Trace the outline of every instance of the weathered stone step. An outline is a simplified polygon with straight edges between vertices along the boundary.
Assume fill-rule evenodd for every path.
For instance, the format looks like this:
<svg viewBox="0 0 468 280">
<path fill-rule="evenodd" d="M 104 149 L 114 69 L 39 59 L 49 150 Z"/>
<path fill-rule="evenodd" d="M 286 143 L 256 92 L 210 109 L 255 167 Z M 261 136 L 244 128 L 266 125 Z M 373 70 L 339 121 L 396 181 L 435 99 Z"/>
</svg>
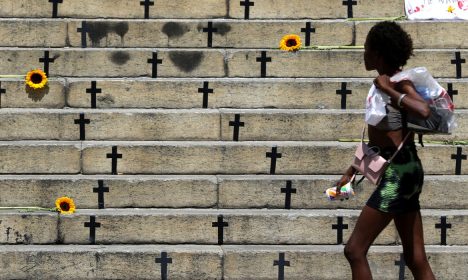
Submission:
<svg viewBox="0 0 468 280">
<path fill-rule="evenodd" d="M 0 270 L 0 278 L 5 279 L 31 278 L 38 279 L 97 279 L 160 279 L 163 266 L 166 270 L 165 275 L 170 279 L 228 279 L 232 280 L 259 279 L 277 280 L 279 271 L 278 262 L 282 255 L 288 263 L 282 266 L 285 279 L 309 280 L 334 279 L 347 279 L 351 277 L 351 271 L 343 254 L 343 246 L 333 245 L 295 245 L 283 246 L 261 245 L 225 245 L 221 246 L 179 245 L 82 245 L 49 246 L 45 245 L 6 245 L 0 247 L 0 263 L 7 268 Z M 468 275 L 464 266 L 456 266 L 452 263 L 463 263 L 468 251 L 467 246 L 439 246 L 427 245 L 426 250 L 429 261 L 437 279 L 464 280 Z M 395 279 L 397 275 L 404 275 L 407 280 L 411 274 L 408 268 L 400 265 L 402 250 L 400 246 L 372 246 L 369 251 L 369 261 L 374 277 L 380 279 Z M 331 272 L 329 267 L 332 259 L 340 264 Z M 163 253 L 169 264 L 161 264 Z M 10 262 L 14 258 L 16 262 Z"/>
<path fill-rule="evenodd" d="M 188 48 L 203 48 L 210 47 L 233 48 L 254 48 L 277 49 L 282 36 L 290 33 L 300 35 L 303 46 L 314 45 L 363 45 L 368 32 L 377 21 L 355 22 L 343 20 L 252 20 L 248 21 L 227 19 L 201 20 L 99 20 L 84 20 L 64 19 L 60 20 L 46 19 L 0 19 L 0 33 L 3 39 L 0 46 L 5 47 L 110 47 L 127 48 L 131 47 Z M 468 37 L 468 32 L 463 21 L 399 21 L 403 28 L 408 31 L 412 38 L 414 48 L 468 48 L 468 43 L 460 38 Z M 302 32 L 308 25 L 311 29 L 310 33 Z M 84 25 L 86 30 L 86 38 L 81 32 Z M 214 30 L 209 31 L 209 22 Z M 309 42 L 305 41 L 308 34 Z"/>
<path fill-rule="evenodd" d="M 24 81 L 16 79 L 1 79 L 1 88 L 6 91 L 1 96 L 1 108 L 64 108 L 65 104 L 70 107 L 85 108 L 92 108 L 92 96 L 89 92 L 92 88 L 92 81 L 96 82 L 95 87 L 102 92 L 96 94 L 96 108 L 173 108 L 186 109 L 206 107 L 211 108 L 276 108 L 299 109 L 363 109 L 366 96 L 372 83 L 372 79 L 362 79 L 340 78 L 335 79 L 325 78 L 316 79 L 312 78 L 303 79 L 277 78 L 270 79 L 252 78 L 210 78 L 206 79 L 196 78 L 160 78 L 156 79 L 144 78 L 123 79 L 113 78 L 99 78 L 95 79 L 73 78 L 58 79 L 54 78 L 49 81 L 49 88 L 36 94 L 25 89 Z M 441 85 L 451 92 L 457 109 L 468 109 L 468 98 L 463 98 L 468 91 L 468 79 L 438 79 Z M 213 93 L 207 93 L 208 97 L 205 105 L 203 90 L 206 81 L 206 89 L 211 89 Z M 345 99 L 338 93 L 348 91 Z"/>
<path fill-rule="evenodd" d="M 115 208 L 187 208 L 214 208 L 237 209 L 258 208 L 281 209 L 334 209 L 338 208 L 361 209 L 375 187 L 366 181 L 355 189 L 357 195 L 352 199 L 342 202 L 329 202 L 322 193 L 339 179 L 340 175 L 245 175 L 193 176 L 175 175 L 171 176 L 131 175 L 112 176 L 108 175 L 93 176 L 79 175 L 1 175 L 0 180 L 0 207 L 31 206 L 52 207 L 57 198 L 65 195 L 73 197 L 78 209 Z M 438 176 L 425 176 L 424 188 L 420 200 L 421 208 L 440 209 L 468 209 L 468 197 L 461 195 L 468 186 L 467 176 Z M 288 200 L 288 182 L 290 182 L 292 192 Z"/>
<path fill-rule="evenodd" d="M 346 110 L 260 109 L 192 109 L 188 110 L 182 109 L 42 109 L 1 109 L 0 114 L 0 140 L 84 140 L 167 141 L 189 140 L 196 141 L 301 141 L 337 141 L 341 139 L 360 139 L 365 110 Z M 456 116 L 458 127 L 452 135 L 427 135 L 425 140 L 468 140 L 468 110 L 457 110 Z"/>
<path fill-rule="evenodd" d="M 348 240 L 361 210 L 304 210 L 210 209 L 102 209 L 98 210 L 80 209 L 71 215 L 61 215 L 54 213 L 39 212 L 30 215 L 20 211 L 4 210 L 0 212 L 2 232 L 10 233 L 0 236 L 0 244 L 46 244 L 59 242 L 65 244 L 215 244 L 228 244 L 232 245 L 247 244 L 269 244 L 273 245 L 290 244 L 307 244 L 311 245 L 330 244 L 340 244 Z M 425 244 L 432 245 L 468 245 L 468 239 L 466 235 L 468 214 L 468 210 L 422 210 Z M 374 243 L 380 245 L 399 244 L 399 238 L 395 226 L 388 226 Z"/>
<path fill-rule="evenodd" d="M 355 1 L 352 7 L 344 4 L 342 0 L 335 0 L 331 1 L 325 0 L 316 1 L 312 6 L 308 0 L 292 0 L 287 3 L 279 0 L 236 1 L 202 0 L 196 3 L 186 0 L 174 2 L 169 0 L 149 1 L 147 8 L 137 0 L 102 0 L 98 2 L 91 0 L 82 0 L 79 4 L 72 1 L 64 1 L 56 6 L 54 14 L 54 5 L 46 0 L 4 0 L 4 7 L 0 12 L 0 17 L 51 17 L 55 16 L 62 17 L 85 18 L 158 18 L 205 18 L 228 17 L 243 19 L 247 17 L 251 19 L 258 18 L 335 18 L 358 17 L 391 17 L 404 15 L 404 3 L 396 2 L 363 0 Z M 245 10 L 248 5 L 248 11 Z"/>
<path fill-rule="evenodd" d="M 0 264 L 2 268 L 0 275 L 0 279 L 136 279 L 161 279 L 162 275 L 170 279 L 221 279 L 223 271 L 222 262 L 223 251 L 220 246 L 172 245 L 115 245 L 107 246 L 77 245 L 55 246 L 33 245 L 13 245 L 0 246 Z"/>
<path fill-rule="evenodd" d="M 348 166 L 353 157 L 356 143 L 350 143 L 310 141 L 258 141 L 254 142 L 184 141 L 100 141 L 66 142 L 44 141 L 0 141 L 0 174 L 49 174 L 72 173 L 94 174 L 296 174 L 341 174 Z M 427 144 L 424 148 L 418 147 L 419 153 L 427 174 L 468 174 L 468 166 L 464 162 L 463 146 Z"/>
<path fill-rule="evenodd" d="M 365 71 L 363 56 L 363 50 L 308 50 L 291 53 L 278 50 L 242 50 L 198 49 L 101 49 L 90 49 L 74 48 L 62 49 L 0 48 L 0 58 L 3 62 L 0 66 L 0 73 L 14 74 L 23 73 L 25 69 L 47 67 L 50 76 L 89 77 L 227 77 L 316 77 L 321 78 L 332 77 L 354 77 L 359 78 L 376 76 L 375 71 Z M 426 66 L 434 77 L 457 78 L 468 77 L 468 71 L 463 71 L 468 51 L 464 50 L 436 50 L 426 49 L 415 51 L 415 55 L 408 63 L 408 67 Z M 51 59 L 53 62 L 45 63 Z"/>
</svg>

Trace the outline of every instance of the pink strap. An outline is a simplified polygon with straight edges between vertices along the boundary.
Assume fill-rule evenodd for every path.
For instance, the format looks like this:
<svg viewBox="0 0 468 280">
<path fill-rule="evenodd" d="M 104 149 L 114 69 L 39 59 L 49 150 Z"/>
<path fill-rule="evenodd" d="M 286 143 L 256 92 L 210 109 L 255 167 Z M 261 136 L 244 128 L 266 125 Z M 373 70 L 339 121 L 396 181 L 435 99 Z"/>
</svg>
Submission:
<svg viewBox="0 0 468 280">
<path fill-rule="evenodd" d="M 392 155 L 393 156 L 386 161 L 390 163 L 401 149 L 408 138 L 410 134 L 410 132 L 409 131 L 403 140 L 400 144 L 395 152 L 395 153 Z M 367 124 L 364 124 L 362 132 L 361 144 L 364 140 L 364 137 Z"/>
</svg>

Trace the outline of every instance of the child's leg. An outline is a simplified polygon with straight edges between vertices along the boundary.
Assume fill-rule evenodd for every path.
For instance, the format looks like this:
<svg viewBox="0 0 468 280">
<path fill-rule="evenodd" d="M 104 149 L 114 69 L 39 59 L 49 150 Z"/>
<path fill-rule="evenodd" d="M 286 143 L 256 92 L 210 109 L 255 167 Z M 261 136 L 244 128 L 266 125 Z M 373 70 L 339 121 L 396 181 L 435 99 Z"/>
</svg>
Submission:
<svg viewBox="0 0 468 280">
<path fill-rule="evenodd" d="M 419 280 L 421 279 L 428 280 L 435 279 L 434 275 L 428 262 L 425 251 L 424 244 L 422 221 L 420 211 L 414 211 L 412 212 L 395 216 L 394 220 L 402 242 L 405 262 L 412 272 L 415 280 Z"/>
<path fill-rule="evenodd" d="M 352 279 L 357 280 L 363 280 L 372 279 L 370 268 L 366 257 L 368 249 L 379 234 L 389 223 L 392 219 L 393 215 L 382 212 L 365 205 L 359 217 L 355 227 L 345 247 L 344 251 L 345 255 L 351 266 L 352 272 Z"/>
</svg>

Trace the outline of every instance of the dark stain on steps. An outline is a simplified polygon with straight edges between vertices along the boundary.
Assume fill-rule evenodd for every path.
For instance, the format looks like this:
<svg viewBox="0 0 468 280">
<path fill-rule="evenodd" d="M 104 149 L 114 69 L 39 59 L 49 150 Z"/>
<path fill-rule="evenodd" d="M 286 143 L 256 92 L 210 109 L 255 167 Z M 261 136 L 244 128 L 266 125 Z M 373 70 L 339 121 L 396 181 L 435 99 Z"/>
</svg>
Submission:
<svg viewBox="0 0 468 280">
<path fill-rule="evenodd" d="M 162 29 L 163 33 L 164 33 L 170 38 L 175 38 L 183 36 L 185 33 L 189 31 L 189 27 L 183 24 L 178 23 L 174 22 L 169 22 L 165 24 L 164 25 Z"/>
<path fill-rule="evenodd" d="M 169 57 L 172 62 L 176 65 L 178 69 L 184 72 L 190 72 L 197 68 L 200 64 L 204 56 L 203 52 L 197 51 L 188 51 L 184 52 L 180 51 L 169 52 Z"/>
</svg>

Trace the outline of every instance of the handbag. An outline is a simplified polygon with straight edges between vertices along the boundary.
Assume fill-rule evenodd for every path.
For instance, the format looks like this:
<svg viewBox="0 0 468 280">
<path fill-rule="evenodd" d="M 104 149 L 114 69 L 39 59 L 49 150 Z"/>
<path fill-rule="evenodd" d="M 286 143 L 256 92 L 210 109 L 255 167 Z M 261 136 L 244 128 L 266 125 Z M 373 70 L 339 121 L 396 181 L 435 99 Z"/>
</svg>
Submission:
<svg viewBox="0 0 468 280">
<path fill-rule="evenodd" d="M 387 160 L 380 155 L 380 150 L 377 146 L 369 147 L 364 141 L 364 137 L 366 126 L 365 124 L 362 132 L 362 136 L 360 144 L 358 144 L 352 166 L 356 170 L 363 175 L 371 182 L 375 185 L 379 184 L 386 169 L 386 168 L 391 162 L 403 146 L 410 134 L 409 132 L 404 139 L 400 144 L 394 154 Z"/>
</svg>

